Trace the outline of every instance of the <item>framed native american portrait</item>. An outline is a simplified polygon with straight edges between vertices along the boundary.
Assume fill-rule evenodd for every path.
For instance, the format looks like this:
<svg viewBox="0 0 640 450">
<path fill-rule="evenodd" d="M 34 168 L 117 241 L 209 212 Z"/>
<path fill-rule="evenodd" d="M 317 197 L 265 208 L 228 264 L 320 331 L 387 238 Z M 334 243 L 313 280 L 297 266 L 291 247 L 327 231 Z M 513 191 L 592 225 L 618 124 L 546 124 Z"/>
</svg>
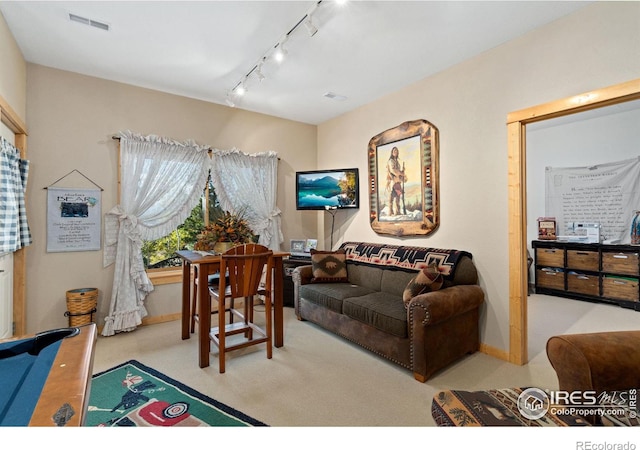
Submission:
<svg viewBox="0 0 640 450">
<path fill-rule="evenodd" d="M 370 219 L 371 228 L 377 233 L 398 236 L 428 235 L 436 230 L 439 224 L 439 166 L 438 161 L 439 151 L 437 127 L 424 120 L 416 120 L 407 122 L 379 134 L 371 139 L 368 147 L 369 177 Z"/>
</svg>

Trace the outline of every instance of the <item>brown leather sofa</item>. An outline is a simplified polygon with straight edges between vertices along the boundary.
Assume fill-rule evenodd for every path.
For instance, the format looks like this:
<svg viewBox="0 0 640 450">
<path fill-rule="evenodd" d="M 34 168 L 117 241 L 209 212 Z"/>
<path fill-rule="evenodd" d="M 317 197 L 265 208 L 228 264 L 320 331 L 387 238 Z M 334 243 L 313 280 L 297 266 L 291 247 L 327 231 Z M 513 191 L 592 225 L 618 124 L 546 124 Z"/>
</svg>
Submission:
<svg viewBox="0 0 640 450">
<path fill-rule="evenodd" d="M 616 392 L 626 392 L 624 403 L 630 401 L 637 406 L 636 392 L 640 387 L 640 331 L 632 330 L 563 335 L 551 337 L 547 343 L 546 350 L 548 358 L 557 375 L 560 391 L 576 392 L 595 391 L 595 395 L 599 398 L 603 393 L 611 395 Z M 584 417 L 590 422 L 596 424 L 602 424 L 598 416 Z M 608 426 L 613 423 L 603 423 Z"/>
<path fill-rule="evenodd" d="M 479 347 L 479 313 L 485 294 L 478 284 L 478 275 L 470 253 L 461 251 L 357 242 L 346 242 L 339 247 L 346 252 L 347 282 L 337 283 L 312 283 L 312 265 L 300 266 L 293 271 L 295 313 L 299 320 L 308 320 L 381 356 L 412 371 L 418 381 L 424 382 L 436 372 L 467 354 L 477 351 Z M 402 296 L 410 280 L 425 266 L 437 262 L 444 279 L 442 289 L 413 296 L 405 308 Z"/>
</svg>

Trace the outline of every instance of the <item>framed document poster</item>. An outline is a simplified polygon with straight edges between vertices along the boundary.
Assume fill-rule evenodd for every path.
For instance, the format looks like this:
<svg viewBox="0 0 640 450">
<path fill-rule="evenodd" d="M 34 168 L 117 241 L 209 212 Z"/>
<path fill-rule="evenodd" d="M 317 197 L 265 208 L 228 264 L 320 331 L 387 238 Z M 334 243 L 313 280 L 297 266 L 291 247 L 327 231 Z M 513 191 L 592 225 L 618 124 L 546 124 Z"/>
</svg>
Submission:
<svg viewBox="0 0 640 450">
<path fill-rule="evenodd" d="M 47 252 L 67 252 L 101 250 L 101 189 L 66 188 L 49 186 L 47 204 Z"/>
</svg>

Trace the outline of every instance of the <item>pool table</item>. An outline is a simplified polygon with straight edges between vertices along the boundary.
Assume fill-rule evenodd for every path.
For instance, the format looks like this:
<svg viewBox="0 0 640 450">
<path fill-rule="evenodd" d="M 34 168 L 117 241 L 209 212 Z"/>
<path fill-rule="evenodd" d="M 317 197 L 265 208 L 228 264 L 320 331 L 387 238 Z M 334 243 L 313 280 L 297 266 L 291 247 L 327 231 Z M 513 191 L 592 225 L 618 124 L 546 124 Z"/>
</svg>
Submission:
<svg viewBox="0 0 640 450">
<path fill-rule="evenodd" d="M 83 426 L 89 401 L 94 352 L 97 335 L 96 325 L 92 323 L 82 326 L 50 330 L 33 335 L 0 342 L 0 426 Z"/>
</svg>

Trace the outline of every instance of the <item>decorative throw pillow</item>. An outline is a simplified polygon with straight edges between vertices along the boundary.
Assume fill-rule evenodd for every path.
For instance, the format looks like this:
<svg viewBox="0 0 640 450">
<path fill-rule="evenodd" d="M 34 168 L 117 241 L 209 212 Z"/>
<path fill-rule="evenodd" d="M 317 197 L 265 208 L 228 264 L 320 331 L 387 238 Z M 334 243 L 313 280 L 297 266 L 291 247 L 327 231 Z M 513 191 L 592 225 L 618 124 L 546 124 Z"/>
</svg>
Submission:
<svg viewBox="0 0 640 450">
<path fill-rule="evenodd" d="M 442 286 L 443 282 L 443 275 L 439 272 L 437 263 L 434 263 L 424 268 L 414 277 L 408 283 L 403 293 L 403 300 L 405 307 L 407 307 L 411 299 L 416 296 L 423 293 L 439 290 Z"/>
<path fill-rule="evenodd" d="M 311 252 L 312 272 L 313 277 L 311 280 L 312 283 L 332 283 L 347 282 L 346 254 L 345 250 L 329 251 L 318 251 L 312 248 Z"/>
</svg>

